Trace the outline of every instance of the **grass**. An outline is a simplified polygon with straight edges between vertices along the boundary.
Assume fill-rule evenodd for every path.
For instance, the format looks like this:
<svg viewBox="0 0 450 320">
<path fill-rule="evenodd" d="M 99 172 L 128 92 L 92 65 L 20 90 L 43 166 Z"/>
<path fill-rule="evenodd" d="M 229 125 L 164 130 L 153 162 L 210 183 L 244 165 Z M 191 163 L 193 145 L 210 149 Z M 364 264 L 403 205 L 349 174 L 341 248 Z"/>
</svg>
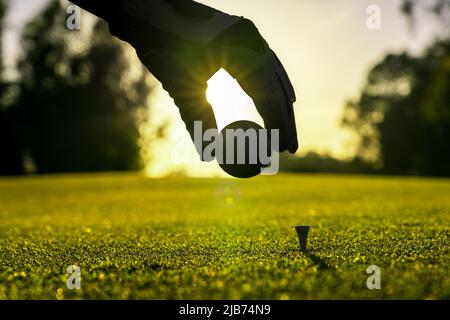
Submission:
<svg viewBox="0 0 450 320">
<path fill-rule="evenodd" d="M 103 175 L 74 175 L 0 179 L 0 299 L 112 299 L 336 299 L 375 298 L 450 299 L 449 255 L 450 235 L 450 180 L 320 175 L 284 175 L 246 180 L 194 179 L 182 178 L 150 179 L 130 174 L 107 174 Z M 292 225 L 311 224 L 309 254 L 299 253 L 298 240 Z M 81 290 L 69 290 L 66 286 L 66 267 L 77 264 L 81 269 Z M 381 267 L 381 290 L 368 290 L 366 270 L 371 264 Z"/>
</svg>

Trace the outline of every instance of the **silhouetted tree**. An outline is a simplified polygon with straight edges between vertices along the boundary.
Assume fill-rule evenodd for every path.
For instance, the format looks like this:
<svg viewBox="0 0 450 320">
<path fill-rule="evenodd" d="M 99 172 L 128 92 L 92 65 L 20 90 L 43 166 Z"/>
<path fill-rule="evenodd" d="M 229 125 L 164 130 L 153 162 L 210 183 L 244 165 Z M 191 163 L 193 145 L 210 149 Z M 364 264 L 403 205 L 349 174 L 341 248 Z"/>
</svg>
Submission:
<svg viewBox="0 0 450 320">
<path fill-rule="evenodd" d="M 414 57 L 407 53 L 393 55 L 389 54 L 369 72 L 365 86 L 358 100 L 347 102 L 343 119 L 344 125 L 353 129 L 359 137 L 359 146 L 356 157 L 376 164 L 386 173 L 395 174 L 412 174 L 446 176 L 450 175 L 450 108 L 450 40 L 448 30 L 443 27 L 439 40 L 429 47 L 423 55 Z M 450 0 L 433 0 L 420 10 L 429 9 L 440 19 L 441 24 L 445 27 L 450 22 L 446 19 L 450 12 Z M 414 21 L 415 11 L 424 4 L 414 0 L 403 0 L 402 12 Z"/>
<path fill-rule="evenodd" d="M 372 160 L 379 160 L 384 172 L 392 174 L 450 175 L 450 41 L 441 41 L 429 48 L 423 56 L 413 57 L 406 53 L 395 55 L 388 55 L 369 72 L 366 85 L 359 99 L 347 104 L 343 123 L 356 131 L 360 138 L 358 156 L 364 159 Z"/>
<path fill-rule="evenodd" d="M 19 96 L 14 110 L 21 123 L 20 130 L 24 149 L 28 151 L 39 173 L 75 171 L 131 170 L 141 168 L 139 138 L 139 111 L 146 107 L 148 96 L 151 90 L 147 71 L 139 65 L 137 78 L 129 76 L 130 65 L 121 42 L 111 36 L 103 22 L 97 22 L 84 51 L 78 52 L 72 48 L 71 35 L 74 31 L 68 31 L 65 27 L 65 12 L 58 1 L 54 1 L 39 15 L 26 26 L 23 36 L 23 53 L 17 68 L 21 76 L 19 84 Z"/>
<path fill-rule="evenodd" d="M 11 109 L 9 108 L 8 93 L 10 93 L 11 85 L 7 83 L 4 78 L 4 70 L 1 41 L 3 33 L 3 23 L 7 7 L 4 1 L 0 1 L 0 175 L 6 175 L 21 174 L 23 171 L 22 164 L 22 157 L 17 128 Z"/>
<path fill-rule="evenodd" d="M 416 11 L 421 10 L 425 10 L 433 12 L 435 16 L 439 18 L 443 24 L 447 24 L 447 26 L 450 21 L 448 21 L 450 10 L 450 0 L 433 0 L 429 1 L 417 0 L 403 0 L 401 9 L 403 14 L 404 14 L 409 18 L 411 22 L 414 22 L 415 15 Z"/>
</svg>

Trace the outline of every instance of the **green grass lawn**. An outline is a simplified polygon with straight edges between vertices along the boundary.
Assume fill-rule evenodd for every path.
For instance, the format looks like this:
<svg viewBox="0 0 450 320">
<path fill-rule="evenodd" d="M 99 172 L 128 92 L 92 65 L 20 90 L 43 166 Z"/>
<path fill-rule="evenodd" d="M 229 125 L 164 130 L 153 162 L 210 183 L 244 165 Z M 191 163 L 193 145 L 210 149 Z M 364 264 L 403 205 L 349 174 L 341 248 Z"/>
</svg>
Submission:
<svg viewBox="0 0 450 320">
<path fill-rule="evenodd" d="M 422 299 L 450 298 L 449 248 L 450 244 L 450 180 L 320 175 L 284 175 L 244 180 L 170 178 L 164 179 L 147 179 L 135 174 L 75 175 L 0 179 L 0 299 L 76 299 L 80 298 L 119 299 L 301 299 L 405 298 Z M 296 234 L 292 226 L 306 223 L 312 226 L 308 254 L 300 253 Z M 69 290 L 66 286 L 66 267 L 77 264 L 81 269 L 81 290 Z M 371 264 L 381 267 L 381 290 L 368 290 L 366 270 Z"/>
</svg>

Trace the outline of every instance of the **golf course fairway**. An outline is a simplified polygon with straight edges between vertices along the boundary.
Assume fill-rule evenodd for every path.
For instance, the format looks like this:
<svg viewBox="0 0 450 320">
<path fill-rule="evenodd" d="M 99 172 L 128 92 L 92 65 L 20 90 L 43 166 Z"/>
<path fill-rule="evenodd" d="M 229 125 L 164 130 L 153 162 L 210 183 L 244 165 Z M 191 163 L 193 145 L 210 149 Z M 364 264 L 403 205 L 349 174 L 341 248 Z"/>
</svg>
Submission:
<svg viewBox="0 0 450 320">
<path fill-rule="evenodd" d="M 450 180 L 442 179 L 327 175 L 282 175 L 245 180 L 225 179 L 197 179 L 180 177 L 152 179 L 136 174 L 81 174 L 0 179 L 0 299 L 333 299 L 450 299 Z M 300 252 L 294 225 L 310 225 L 307 254 Z M 369 290 L 367 268 L 374 265 L 380 268 L 381 289 Z M 80 289 L 70 290 L 67 285 L 69 266 L 78 266 L 81 274 Z"/>
</svg>

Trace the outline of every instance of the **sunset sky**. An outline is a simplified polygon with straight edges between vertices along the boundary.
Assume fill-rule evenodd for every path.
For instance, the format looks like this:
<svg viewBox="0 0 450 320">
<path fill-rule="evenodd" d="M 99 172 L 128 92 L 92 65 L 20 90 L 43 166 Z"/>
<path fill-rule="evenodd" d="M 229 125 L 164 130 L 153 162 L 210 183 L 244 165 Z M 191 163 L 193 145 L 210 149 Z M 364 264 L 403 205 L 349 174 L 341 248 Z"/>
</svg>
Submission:
<svg viewBox="0 0 450 320">
<path fill-rule="evenodd" d="M 245 16 L 253 21 L 284 64 L 290 76 L 297 94 L 298 100 L 295 106 L 301 150 L 300 154 L 311 150 L 330 153 L 336 156 L 343 157 L 351 154 L 353 147 L 351 136 L 340 128 L 340 121 L 345 101 L 356 96 L 363 85 L 368 70 L 388 52 L 396 52 L 407 49 L 417 53 L 430 42 L 436 31 L 436 26 L 428 15 L 422 13 L 414 32 L 410 31 L 406 19 L 399 13 L 400 0 L 318 0 L 312 1 L 298 0 L 203 0 L 201 2 L 232 14 Z M 149 172 L 158 175 L 174 170 L 186 170 L 195 175 L 209 175 L 218 173 L 219 169 L 214 164 L 206 165 L 201 164 L 191 165 L 177 163 L 174 151 L 180 152 L 179 147 L 189 153 L 192 149 L 176 108 L 168 95 L 159 87 L 153 98 L 155 114 L 155 123 L 169 121 L 172 127 L 167 141 L 154 146 L 154 162 Z M 46 4 L 47 0 L 13 0 L 10 4 L 4 47 L 8 70 L 12 76 L 14 62 L 20 51 L 18 40 L 23 24 Z M 367 15 L 366 10 L 369 5 L 379 5 L 382 15 L 382 30 L 369 30 L 366 26 Z M 233 86 L 223 76 L 215 85 Z M 240 119 L 239 109 L 232 106 L 232 118 Z"/>
</svg>

